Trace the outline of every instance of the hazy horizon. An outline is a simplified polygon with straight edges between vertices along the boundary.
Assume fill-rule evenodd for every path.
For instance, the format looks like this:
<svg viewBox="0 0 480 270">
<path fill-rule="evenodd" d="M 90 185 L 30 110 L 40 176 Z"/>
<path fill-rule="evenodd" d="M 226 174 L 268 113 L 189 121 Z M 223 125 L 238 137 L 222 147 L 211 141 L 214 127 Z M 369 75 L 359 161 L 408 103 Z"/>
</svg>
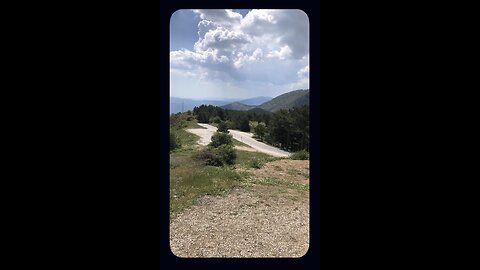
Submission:
<svg viewBox="0 0 480 270">
<path fill-rule="evenodd" d="M 205 100 L 218 101 L 237 100 L 244 100 L 256 98 L 272 98 L 274 97 L 264 96 L 256 96 L 245 98 L 230 98 L 212 97 L 198 98 L 182 97 L 174 96 L 170 96 L 170 98 L 188 99 L 191 100 L 201 101 Z"/>
</svg>

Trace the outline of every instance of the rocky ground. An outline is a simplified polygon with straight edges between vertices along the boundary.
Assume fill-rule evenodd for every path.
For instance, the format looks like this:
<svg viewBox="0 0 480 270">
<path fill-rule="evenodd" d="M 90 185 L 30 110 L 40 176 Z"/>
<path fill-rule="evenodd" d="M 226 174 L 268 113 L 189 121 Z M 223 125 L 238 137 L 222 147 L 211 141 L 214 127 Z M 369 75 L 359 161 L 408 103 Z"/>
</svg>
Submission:
<svg viewBox="0 0 480 270">
<path fill-rule="evenodd" d="M 237 187 L 232 190 L 228 195 L 220 197 L 205 196 L 200 198 L 196 205 L 186 210 L 171 221 L 170 230 L 170 244 L 172 252 L 179 257 L 301 257 L 307 252 L 309 244 L 309 161 L 283 159 L 266 163 L 261 169 L 237 169 L 248 173 L 248 177 Z"/>
</svg>

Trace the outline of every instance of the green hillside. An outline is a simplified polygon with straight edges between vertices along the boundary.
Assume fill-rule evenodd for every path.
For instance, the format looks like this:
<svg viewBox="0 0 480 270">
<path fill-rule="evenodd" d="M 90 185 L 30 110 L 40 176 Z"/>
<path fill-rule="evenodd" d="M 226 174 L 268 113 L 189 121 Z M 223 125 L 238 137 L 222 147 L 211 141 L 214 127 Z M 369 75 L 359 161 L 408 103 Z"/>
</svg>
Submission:
<svg viewBox="0 0 480 270">
<path fill-rule="evenodd" d="M 287 109 L 301 106 L 309 104 L 309 89 L 305 90 L 297 90 L 286 93 L 276 97 L 269 101 L 264 103 L 257 107 L 271 112 L 275 112 L 281 109 Z"/>
<path fill-rule="evenodd" d="M 235 103 L 226 104 L 228 105 L 221 106 L 221 108 L 230 110 L 245 111 L 249 110 L 255 107 L 256 106 L 247 105 L 237 102 L 233 102 Z"/>
<path fill-rule="evenodd" d="M 250 113 L 254 113 L 258 115 L 262 115 L 266 114 L 269 115 L 273 114 L 272 112 L 268 111 L 267 111 L 258 107 L 256 107 L 247 111 Z"/>
</svg>

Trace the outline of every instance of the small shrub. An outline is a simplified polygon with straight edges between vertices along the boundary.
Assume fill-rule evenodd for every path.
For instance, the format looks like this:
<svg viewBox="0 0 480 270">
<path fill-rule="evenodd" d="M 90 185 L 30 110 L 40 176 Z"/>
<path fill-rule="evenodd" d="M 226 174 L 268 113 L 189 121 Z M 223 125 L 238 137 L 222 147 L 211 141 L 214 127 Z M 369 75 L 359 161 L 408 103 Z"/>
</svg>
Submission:
<svg viewBox="0 0 480 270">
<path fill-rule="evenodd" d="M 300 151 L 293 153 L 290 157 L 290 159 L 297 160 L 308 160 L 309 158 L 309 152 L 308 152 L 305 150 L 300 150 Z"/>
<path fill-rule="evenodd" d="M 211 139 L 212 140 L 209 146 L 214 147 L 218 147 L 221 145 L 233 145 L 232 135 L 227 134 L 222 132 L 215 132 Z"/>
<path fill-rule="evenodd" d="M 205 165 L 214 166 L 223 166 L 223 164 L 222 157 L 210 149 L 206 149 L 202 151 L 195 156 L 196 159 L 199 160 L 203 161 Z"/>
<path fill-rule="evenodd" d="M 170 131 L 170 136 L 169 140 L 170 146 L 170 151 L 175 150 L 173 149 L 181 148 L 181 142 L 177 136 L 174 132 Z"/>
<path fill-rule="evenodd" d="M 178 126 L 179 129 L 182 129 L 187 127 L 188 126 L 187 121 L 182 119 L 179 123 Z"/>
<path fill-rule="evenodd" d="M 224 164 L 233 165 L 235 162 L 237 156 L 233 146 L 229 145 L 220 145 L 219 147 L 215 148 L 210 147 L 205 149 L 194 156 L 195 159 L 200 160 L 206 165 L 213 166 L 223 166 Z"/>
<path fill-rule="evenodd" d="M 266 163 L 262 160 L 257 158 L 252 158 L 254 159 L 249 160 L 248 165 L 249 167 L 257 169 L 259 169 Z"/>
<path fill-rule="evenodd" d="M 233 146 L 224 144 L 215 149 L 215 153 L 222 158 L 223 162 L 227 164 L 232 165 L 234 164 L 237 156 Z"/>
</svg>

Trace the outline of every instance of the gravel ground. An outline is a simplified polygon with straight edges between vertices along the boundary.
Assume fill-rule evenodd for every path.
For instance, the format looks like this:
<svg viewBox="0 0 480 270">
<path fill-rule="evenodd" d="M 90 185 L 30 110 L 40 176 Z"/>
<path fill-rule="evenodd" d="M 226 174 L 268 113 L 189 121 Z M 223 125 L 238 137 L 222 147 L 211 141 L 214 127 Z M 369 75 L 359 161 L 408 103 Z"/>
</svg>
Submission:
<svg viewBox="0 0 480 270">
<path fill-rule="evenodd" d="M 271 175 L 269 171 L 278 171 L 278 166 L 282 166 L 282 171 L 308 169 L 308 161 L 284 160 L 279 160 L 268 163 L 260 170 L 248 169 L 252 180 L 248 186 L 241 188 L 236 188 L 224 197 L 217 197 L 205 196 L 200 198 L 196 205 L 179 214 L 170 224 L 170 246 L 173 253 L 179 257 L 301 257 L 307 252 L 309 244 L 309 191 L 282 185 L 273 185 L 257 184 L 256 179 L 260 179 L 266 175 L 278 180 L 305 184 L 305 175 L 285 176 L 288 174 Z"/>
</svg>

